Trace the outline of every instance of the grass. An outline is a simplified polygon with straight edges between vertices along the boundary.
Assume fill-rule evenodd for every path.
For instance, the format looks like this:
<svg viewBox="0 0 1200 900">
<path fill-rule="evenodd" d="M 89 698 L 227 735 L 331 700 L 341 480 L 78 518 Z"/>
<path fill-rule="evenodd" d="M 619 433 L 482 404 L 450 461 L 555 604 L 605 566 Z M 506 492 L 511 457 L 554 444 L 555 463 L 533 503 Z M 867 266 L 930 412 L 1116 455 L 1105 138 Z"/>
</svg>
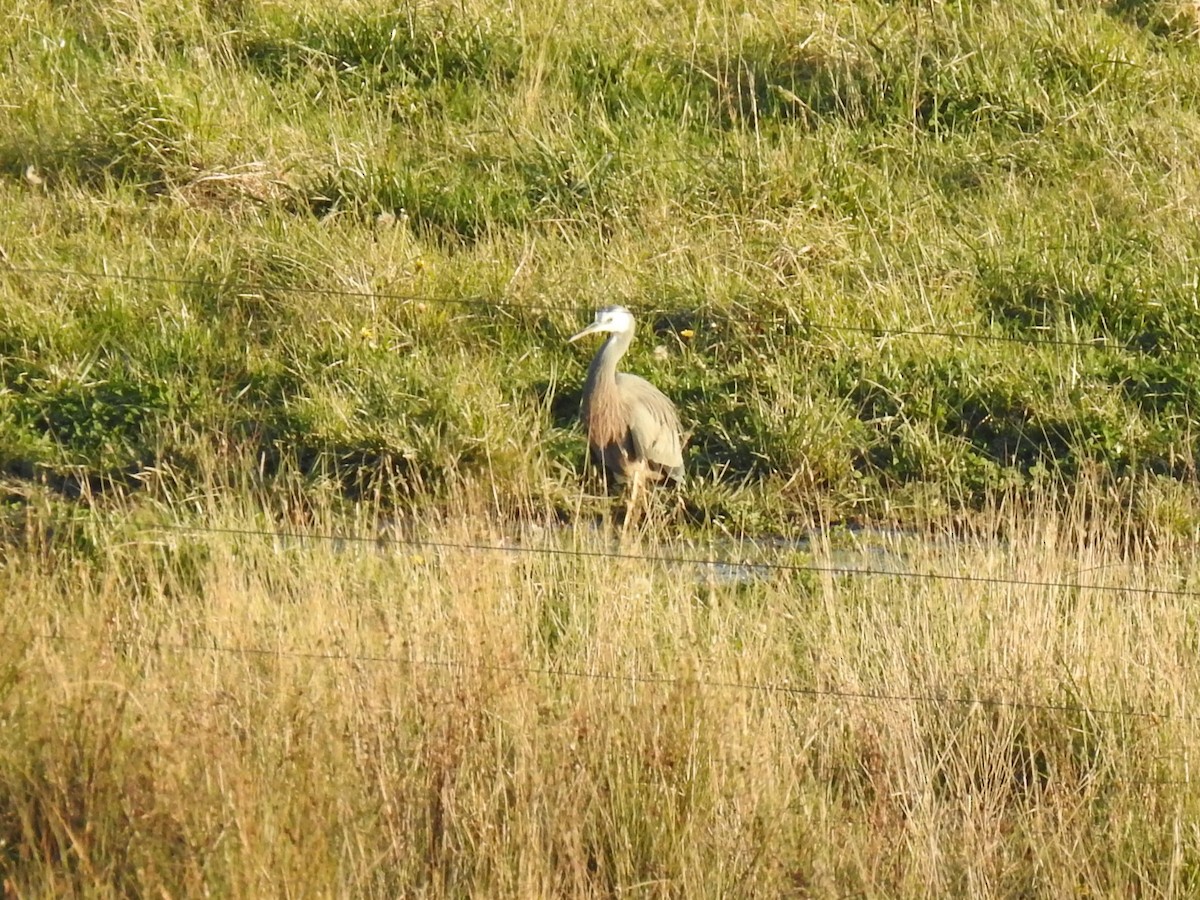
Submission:
<svg viewBox="0 0 1200 900">
<path fill-rule="evenodd" d="M 372 895 L 606 896 L 633 891 L 662 896 L 1189 895 L 1200 877 L 1197 795 L 1188 786 L 1197 739 L 1194 717 L 1197 560 L 1191 543 L 1130 550 L 1087 509 L 991 512 L 991 530 L 895 544 L 903 568 L 951 579 L 831 574 L 853 541 L 830 531 L 808 552 L 782 550 L 779 568 L 752 579 L 718 579 L 703 565 L 639 559 L 637 552 L 702 559 L 707 552 L 652 530 L 617 559 L 604 533 L 554 528 L 520 535 L 522 553 L 473 550 L 517 537 L 481 511 L 462 509 L 446 524 L 404 524 L 405 543 L 275 539 L 263 515 L 274 500 L 214 489 L 149 516 L 145 506 L 29 537 L 34 548 L 0 571 L 7 606 L 0 713 L 9 736 L 0 755 L 0 858 L 11 895 Z M 374 534 L 372 509 L 357 523 L 311 509 L 307 533 Z M 190 508 L 186 531 L 162 527 Z"/>
<path fill-rule="evenodd" d="M 463 473 L 494 478 L 495 490 L 567 506 L 560 485 L 578 477 L 581 444 L 572 424 L 585 359 L 561 340 L 598 304 L 625 302 L 643 322 L 629 365 L 654 377 L 680 404 L 691 431 L 692 519 L 774 528 L 809 518 L 913 517 L 934 484 L 968 510 L 1006 486 L 1105 470 L 1116 479 L 1193 479 L 1196 342 L 1192 238 L 1196 47 L 1186 8 L 1169 4 L 1049 4 L 1031 1 L 1001 6 L 830 4 L 804 12 L 725 6 L 674 16 L 637 10 L 632 31 L 604 15 L 535 3 L 510 16 L 485 4 L 393 13 L 368 3 L 292 6 L 248 4 L 28 7 L 10 17 L 0 168 L 6 219 L 0 458 L 6 472 L 75 491 L 131 486 L 141 470 L 167 461 L 185 470 L 213 447 L 366 480 L 401 467 L 424 496 Z M 907 335 L 915 329 L 1012 339 L 1015 343 Z M 1103 344 L 1103 350 L 1022 344 L 1039 338 Z M 131 281 L 48 274 L 46 269 L 170 280 Z"/>
<path fill-rule="evenodd" d="M 163 894 L 692 895 L 1185 895 L 1197 889 L 1197 812 L 1190 781 L 1193 618 L 1194 557 L 1200 315 L 1195 296 L 1199 50 L 1195 4 L 1158 0 L 1100 2 L 719 4 L 428 3 L 399 9 L 372 1 L 34 2 L 4 10 L 0 55 L 0 586 L 7 625 L 0 639 L 0 877 L 11 896 Z M 489 553 L 456 546 L 514 539 L 607 553 L 612 500 L 592 495 L 576 415 L 587 352 L 564 342 L 599 305 L 630 306 L 640 329 L 626 364 L 676 399 L 689 432 L 686 488 L 658 505 L 624 557 Z M 901 526 L 908 569 L 1105 587 L 842 576 L 802 568 L 842 557 L 859 524 Z M 732 554 L 739 543 L 798 566 L 739 583 L 640 556 Z M 281 540 L 249 531 L 375 535 L 381 523 L 444 547 Z M 818 534 L 811 551 L 766 540 Z"/>
</svg>

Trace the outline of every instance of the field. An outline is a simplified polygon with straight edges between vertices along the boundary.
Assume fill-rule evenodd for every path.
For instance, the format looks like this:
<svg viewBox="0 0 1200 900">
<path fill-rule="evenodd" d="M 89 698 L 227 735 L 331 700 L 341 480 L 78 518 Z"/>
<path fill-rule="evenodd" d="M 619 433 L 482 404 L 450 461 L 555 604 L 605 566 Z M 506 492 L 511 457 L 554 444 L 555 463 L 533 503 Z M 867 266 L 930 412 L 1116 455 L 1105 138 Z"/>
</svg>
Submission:
<svg viewBox="0 0 1200 900">
<path fill-rule="evenodd" d="M 0 875 L 5 896 L 1190 896 L 1200 891 L 1200 794 L 1193 793 L 1200 579 L 1195 409 L 1200 408 L 1200 10 L 1188 2 L 1059 2 L 463 3 L 37 0 L 4 8 L 0 45 L 0 647 Z M 689 433 L 686 484 L 631 527 L 588 469 L 576 415 L 589 348 L 564 342 L 599 306 L 616 302 L 635 312 L 640 332 L 625 363 L 677 401 Z"/>
</svg>

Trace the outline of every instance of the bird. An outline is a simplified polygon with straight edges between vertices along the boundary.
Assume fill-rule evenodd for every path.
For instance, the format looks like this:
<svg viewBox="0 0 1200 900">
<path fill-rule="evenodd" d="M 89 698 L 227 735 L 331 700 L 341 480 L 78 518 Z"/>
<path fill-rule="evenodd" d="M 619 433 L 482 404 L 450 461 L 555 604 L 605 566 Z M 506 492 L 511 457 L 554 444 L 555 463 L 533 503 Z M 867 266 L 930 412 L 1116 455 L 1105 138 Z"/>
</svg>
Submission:
<svg viewBox="0 0 1200 900">
<path fill-rule="evenodd" d="M 595 333 L 607 333 L 608 337 L 592 359 L 583 387 L 580 417 L 586 430 L 592 460 L 620 485 L 631 483 L 631 504 L 643 482 L 682 485 L 684 474 L 680 417 L 673 402 L 655 386 L 637 375 L 617 371 L 617 364 L 631 345 L 636 321 L 627 308 L 613 305 L 598 309 L 593 322 L 570 338 L 568 344 Z"/>
</svg>

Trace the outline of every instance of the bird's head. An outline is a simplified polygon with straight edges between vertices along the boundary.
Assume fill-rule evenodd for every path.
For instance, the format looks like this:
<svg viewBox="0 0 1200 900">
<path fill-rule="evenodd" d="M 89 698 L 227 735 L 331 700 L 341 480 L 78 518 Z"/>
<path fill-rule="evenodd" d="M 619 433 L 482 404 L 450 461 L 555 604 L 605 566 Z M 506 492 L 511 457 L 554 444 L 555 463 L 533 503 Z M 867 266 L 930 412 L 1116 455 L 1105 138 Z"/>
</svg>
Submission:
<svg viewBox="0 0 1200 900">
<path fill-rule="evenodd" d="M 620 333 L 631 332 L 634 327 L 634 319 L 631 313 L 625 308 L 621 306 L 609 306 L 598 310 L 592 323 L 571 337 L 568 342 L 573 342 L 585 336 L 597 333 Z"/>
</svg>

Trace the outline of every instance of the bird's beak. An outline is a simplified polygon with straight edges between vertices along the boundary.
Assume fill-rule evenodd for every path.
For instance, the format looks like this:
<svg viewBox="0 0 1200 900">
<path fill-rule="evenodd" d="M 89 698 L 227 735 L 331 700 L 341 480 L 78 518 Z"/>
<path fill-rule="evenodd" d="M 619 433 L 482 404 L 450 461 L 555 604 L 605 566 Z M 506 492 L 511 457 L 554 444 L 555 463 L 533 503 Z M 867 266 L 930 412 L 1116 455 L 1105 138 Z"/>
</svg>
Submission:
<svg viewBox="0 0 1200 900">
<path fill-rule="evenodd" d="M 588 335 L 595 333 L 601 329 L 599 323 L 594 322 L 568 339 L 568 343 L 573 342 Z"/>
</svg>

